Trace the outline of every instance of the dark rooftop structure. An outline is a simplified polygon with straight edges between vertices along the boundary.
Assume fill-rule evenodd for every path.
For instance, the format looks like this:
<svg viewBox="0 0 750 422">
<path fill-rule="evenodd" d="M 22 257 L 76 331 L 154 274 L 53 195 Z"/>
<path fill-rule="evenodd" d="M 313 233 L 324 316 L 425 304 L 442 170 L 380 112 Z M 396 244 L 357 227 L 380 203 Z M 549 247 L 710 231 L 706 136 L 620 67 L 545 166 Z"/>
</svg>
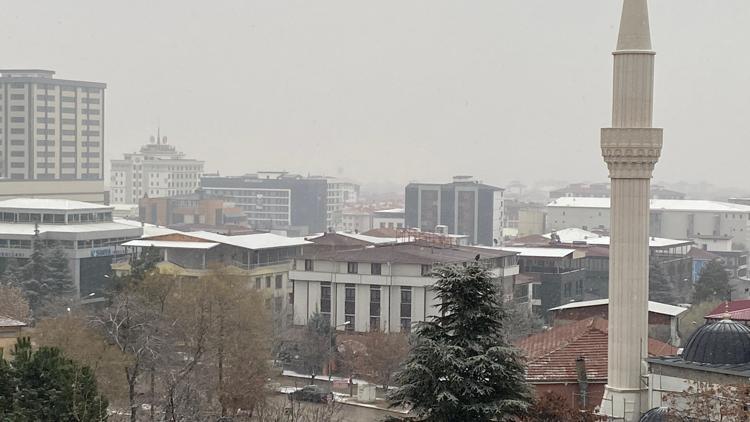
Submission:
<svg viewBox="0 0 750 422">
<path fill-rule="evenodd" d="M 681 355 L 684 360 L 692 362 L 710 364 L 722 364 L 720 365 L 750 363 L 750 329 L 744 325 L 729 319 L 725 319 L 720 321 L 702 326 L 691 336 Z"/>
<path fill-rule="evenodd" d="M 462 246 L 442 247 L 428 244 L 408 243 L 394 244 L 361 247 L 357 249 L 339 250 L 317 249 L 308 253 L 305 249 L 305 255 L 321 260 L 380 263 L 395 263 L 431 265 L 437 263 L 460 264 L 474 261 L 478 255 L 480 262 L 500 258 L 513 258 L 514 264 L 516 253 L 499 250 Z"/>
</svg>

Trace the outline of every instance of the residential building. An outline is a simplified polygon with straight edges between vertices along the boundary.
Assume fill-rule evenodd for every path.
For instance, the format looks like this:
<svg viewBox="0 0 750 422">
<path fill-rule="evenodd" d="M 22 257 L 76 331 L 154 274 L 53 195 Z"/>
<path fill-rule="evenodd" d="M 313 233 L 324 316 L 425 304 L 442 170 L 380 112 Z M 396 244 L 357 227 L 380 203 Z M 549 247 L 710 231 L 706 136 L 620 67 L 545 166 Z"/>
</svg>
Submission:
<svg viewBox="0 0 750 422">
<path fill-rule="evenodd" d="M 648 309 L 649 337 L 677 346 L 681 344 L 679 334 L 678 317 L 688 309 L 686 308 L 657 302 L 648 301 Z M 607 319 L 609 299 L 598 299 L 585 301 L 569 303 L 549 309 L 549 318 L 553 326 L 564 325 L 590 318 L 598 318 Z"/>
<path fill-rule="evenodd" d="M 737 204 L 703 200 L 670 200 L 652 199 L 650 203 L 650 222 L 649 231 L 651 236 L 675 239 L 692 240 L 700 244 L 706 244 L 709 248 L 716 244 L 724 251 L 728 245 L 746 247 L 750 225 L 750 206 Z M 558 230 L 570 227 L 578 227 L 588 230 L 597 229 L 610 230 L 610 203 L 609 198 L 560 197 L 547 205 L 547 230 Z M 719 244 L 713 241 L 724 239 Z"/>
<path fill-rule="evenodd" d="M 91 293 L 101 293 L 110 283 L 111 264 L 114 257 L 124 255 L 124 250 L 119 246 L 128 240 L 140 238 L 143 230 L 139 225 L 133 226 L 113 221 L 113 207 L 67 200 L 19 198 L 0 201 L 0 258 L 26 259 L 31 256 L 33 239 L 37 231 L 40 239 L 49 244 L 60 244 L 67 255 L 73 280 L 80 295 L 85 297 Z"/>
<path fill-rule="evenodd" d="M 305 325 L 311 315 L 318 312 L 329 318 L 332 324 L 340 328 L 358 332 L 377 330 L 388 332 L 409 331 L 414 324 L 435 315 L 437 300 L 433 287 L 437 279 L 431 272 L 436 264 L 464 264 L 473 262 L 476 258 L 492 272 L 498 286 L 502 288 L 507 300 L 512 297 L 513 278 L 518 272 L 516 254 L 512 252 L 424 242 L 405 242 L 361 247 L 354 249 L 305 249 L 304 254 L 296 259 L 290 275 L 294 285 L 294 325 Z"/>
<path fill-rule="evenodd" d="M 234 204 L 217 197 L 210 196 L 201 191 L 195 193 L 168 197 L 148 198 L 142 198 L 139 202 L 139 220 L 148 223 L 164 226 L 198 225 L 211 226 L 236 225 L 242 226 L 247 224 L 247 217 L 241 209 Z"/>
<path fill-rule="evenodd" d="M 562 197 L 580 197 L 603 198 L 609 198 L 611 193 L 611 188 L 610 183 L 595 183 L 589 184 L 583 183 L 569 184 L 567 187 L 550 191 L 550 199 L 554 199 Z M 673 191 L 657 185 L 653 185 L 650 189 L 650 197 L 653 199 L 673 199 L 680 200 L 685 199 L 686 194 L 679 192 Z"/>
<path fill-rule="evenodd" d="M 189 159 L 172 145 L 167 144 L 167 137 L 157 134 L 156 139 L 152 136 L 149 144 L 143 145 L 137 153 L 125 153 L 123 159 L 111 160 L 111 172 L 110 179 L 111 199 L 113 203 L 138 203 L 143 197 L 168 197 L 193 193 L 199 188 L 200 177 L 204 169 L 204 162 L 200 160 Z"/>
<path fill-rule="evenodd" d="M 455 176 L 452 183 L 442 184 L 410 183 L 405 190 L 405 213 L 406 227 L 419 229 L 423 231 L 434 232 L 444 229 L 451 234 L 467 235 L 471 244 L 490 246 L 499 244 L 502 239 L 502 231 L 504 220 L 504 206 L 503 189 L 481 183 L 470 176 Z"/>
<path fill-rule="evenodd" d="M 236 204 L 248 216 L 248 224 L 254 228 L 266 230 L 290 229 L 305 234 L 327 232 L 328 183 L 326 179 L 305 177 L 284 172 L 260 172 L 255 174 L 225 177 L 215 176 L 203 177 L 201 181 L 202 189 L 208 195 L 219 197 Z"/>
<path fill-rule="evenodd" d="M 2 108 L 0 130 L 0 198 L 5 198 L 32 195 L 36 197 L 73 197 L 98 203 L 105 203 L 103 180 L 104 126 L 104 83 L 57 79 L 53 77 L 55 71 L 34 69 L 0 69 L 0 104 Z"/>
<path fill-rule="evenodd" d="M 599 405 L 608 381 L 608 355 L 607 350 L 609 326 L 607 320 L 597 317 L 586 319 L 555 327 L 549 330 L 516 341 L 515 346 L 519 348 L 525 356 L 527 365 L 526 379 L 535 388 L 537 395 L 554 392 L 570 400 L 571 404 L 577 408 L 592 410 Z M 652 357 L 670 355 L 677 352 L 675 347 L 653 338 L 648 338 L 648 355 Z"/>
<path fill-rule="evenodd" d="M 0 359 L 10 360 L 14 357 L 11 352 L 16 344 L 18 338 L 27 336 L 26 331 L 27 324 L 21 321 L 1 315 L 0 316 Z"/>
<path fill-rule="evenodd" d="M 367 231 L 373 229 L 373 217 L 372 212 L 370 209 L 363 207 L 350 207 L 344 209 L 341 213 L 341 218 L 339 224 L 335 228 L 335 230 L 349 232 L 358 233 Z"/>
<path fill-rule="evenodd" d="M 400 229 L 405 227 L 405 208 L 393 208 L 391 209 L 387 209 L 377 210 L 372 213 L 372 228 L 375 229 L 381 228 L 382 229 L 388 228 L 389 229 Z"/>
<path fill-rule="evenodd" d="M 503 227 L 507 229 L 515 229 L 515 236 L 525 236 L 535 234 L 540 234 L 545 232 L 546 214 L 546 207 L 541 204 L 523 202 L 516 200 L 506 200 L 504 201 L 505 207 L 504 215 L 505 219 Z"/>
<path fill-rule="evenodd" d="M 345 209 L 358 202 L 360 186 L 355 182 L 341 178 L 331 177 L 314 177 L 316 178 L 325 179 L 327 183 L 326 227 L 337 230 L 341 228 L 343 223 L 343 213 Z"/>
<path fill-rule="evenodd" d="M 293 258 L 302 254 L 303 247 L 312 243 L 300 238 L 289 238 L 269 233 L 229 236 L 203 231 L 198 232 L 172 233 L 124 242 L 123 246 L 137 253 L 143 248 L 154 247 L 160 251 L 162 260 L 157 266 L 160 272 L 183 278 L 196 278 L 210 274 L 215 268 L 220 268 L 233 276 L 240 277 L 247 282 L 247 286 L 261 291 L 266 297 L 266 305 L 272 312 L 278 325 L 285 325 L 289 323 L 292 287 L 289 277 L 289 272 Z M 120 272 L 128 272 L 129 264 L 122 264 L 116 269 Z"/>
</svg>

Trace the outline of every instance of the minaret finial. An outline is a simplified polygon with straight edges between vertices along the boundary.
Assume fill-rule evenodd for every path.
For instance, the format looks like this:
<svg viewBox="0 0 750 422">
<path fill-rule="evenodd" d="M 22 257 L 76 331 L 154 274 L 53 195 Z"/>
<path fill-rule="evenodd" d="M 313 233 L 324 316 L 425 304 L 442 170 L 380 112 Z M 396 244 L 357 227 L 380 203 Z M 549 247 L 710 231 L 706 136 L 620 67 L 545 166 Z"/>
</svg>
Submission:
<svg viewBox="0 0 750 422">
<path fill-rule="evenodd" d="M 628 50 L 651 50 L 650 30 L 648 12 L 647 0 L 624 0 L 620 25 L 617 47 L 617 51 Z"/>
</svg>

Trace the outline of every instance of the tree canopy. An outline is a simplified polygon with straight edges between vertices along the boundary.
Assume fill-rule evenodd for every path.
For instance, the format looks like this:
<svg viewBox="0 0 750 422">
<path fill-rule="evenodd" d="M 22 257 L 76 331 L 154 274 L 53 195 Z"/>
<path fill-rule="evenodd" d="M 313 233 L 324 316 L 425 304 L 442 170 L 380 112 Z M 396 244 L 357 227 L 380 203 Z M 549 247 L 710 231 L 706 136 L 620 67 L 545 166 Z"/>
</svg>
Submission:
<svg viewBox="0 0 750 422">
<path fill-rule="evenodd" d="M 731 288 L 728 275 L 723 265 L 717 259 L 706 264 L 702 270 L 699 279 L 694 286 L 693 299 L 693 303 L 697 303 L 716 299 L 721 300 L 725 300 L 729 299 Z"/>
<path fill-rule="evenodd" d="M 525 413 L 532 401 L 532 390 L 525 380 L 525 365 L 519 351 L 510 345 L 506 337 L 504 326 L 508 316 L 489 272 L 478 263 L 472 263 L 465 268 L 458 266 L 446 266 L 437 269 L 436 274 L 439 278 L 434 287 L 439 304 L 437 316 L 417 326 L 414 346 L 401 371 L 395 377 L 398 388 L 388 396 L 397 405 L 411 406 L 418 419 L 428 421 L 491 421 L 511 419 Z"/>
</svg>

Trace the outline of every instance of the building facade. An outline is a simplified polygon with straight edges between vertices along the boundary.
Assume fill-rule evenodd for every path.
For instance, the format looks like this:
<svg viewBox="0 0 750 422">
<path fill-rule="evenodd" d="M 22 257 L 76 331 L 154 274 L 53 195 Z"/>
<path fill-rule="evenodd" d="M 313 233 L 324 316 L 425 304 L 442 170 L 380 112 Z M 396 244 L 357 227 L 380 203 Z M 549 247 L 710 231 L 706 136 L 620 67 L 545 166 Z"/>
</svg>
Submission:
<svg viewBox="0 0 750 422">
<path fill-rule="evenodd" d="M 433 232 L 442 230 L 438 226 L 445 226 L 448 233 L 469 236 L 469 243 L 490 246 L 499 244 L 502 239 L 502 231 L 504 220 L 504 206 L 503 189 L 481 183 L 469 176 L 455 176 L 452 183 L 440 184 L 409 183 L 405 190 L 405 220 L 407 228 L 418 228 L 423 231 Z"/>
<path fill-rule="evenodd" d="M 203 191 L 191 194 L 168 197 L 148 198 L 143 198 L 139 201 L 138 214 L 139 220 L 151 224 L 163 226 L 196 225 L 214 226 L 233 225 L 243 225 L 247 224 L 247 218 L 240 208 L 236 207 L 233 203 L 227 202 L 220 198 L 208 196 Z"/>
<path fill-rule="evenodd" d="M 515 253 L 458 246 L 425 245 L 416 243 L 404 243 L 339 250 L 324 248 L 314 249 L 295 259 L 290 276 L 294 285 L 294 325 L 305 325 L 311 315 L 318 312 L 330 319 L 331 323 L 339 328 L 359 332 L 378 330 L 389 332 L 409 331 L 414 323 L 423 321 L 437 313 L 437 299 L 432 288 L 437 280 L 431 272 L 436 264 L 458 264 L 472 262 L 479 253 L 481 262 L 488 267 L 507 296 L 512 294 L 513 277 L 519 273 Z"/>
<path fill-rule="evenodd" d="M 68 258 L 73 280 L 81 296 L 101 292 L 108 286 L 113 258 L 125 253 L 120 244 L 129 240 L 140 238 L 143 231 L 141 227 L 122 224 L 112 220 L 113 207 L 67 200 L 18 198 L 0 201 L 0 257 L 7 259 L 26 259 L 31 256 L 33 239 L 37 230 L 40 239 L 51 245 L 56 244 L 62 246 Z"/>
<path fill-rule="evenodd" d="M 356 183 L 352 181 L 340 178 L 328 177 L 320 177 L 327 181 L 326 227 L 329 229 L 340 230 L 344 222 L 344 212 L 346 208 L 351 206 L 358 201 L 360 186 Z"/>
<path fill-rule="evenodd" d="M 59 195 L 101 203 L 105 202 L 103 182 L 104 124 L 105 83 L 58 79 L 53 78 L 54 71 L 32 69 L 0 70 L 0 149 L 0 195 L 7 197 L 25 196 L 26 192 L 41 197 L 53 197 Z"/>
<path fill-rule="evenodd" d="M 260 172 L 256 174 L 225 177 L 218 176 L 202 177 L 201 182 L 203 191 L 212 196 L 223 198 L 236 204 L 248 216 L 248 224 L 257 229 L 269 230 L 295 228 L 303 235 L 310 233 L 323 232 L 327 230 L 328 183 L 326 179 L 318 178 L 309 178 L 284 172 Z"/>
<path fill-rule="evenodd" d="M 139 152 L 125 154 L 123 159 L 111 160 L 111 172 L 110 179 L 111 199 L 112 203 L 122 203 L 137 204 L 142 197 L 168 197 L 193 193 L 199 188 L 200 178 L 204 169 L 204 161 L 185 158 L 184 153 L 180 152 L 172 145 L 167 145 L 167 138 L 157 135 L 156 139 L 152 136 L 150 143 L 141 147 Z"/>
</svg>

